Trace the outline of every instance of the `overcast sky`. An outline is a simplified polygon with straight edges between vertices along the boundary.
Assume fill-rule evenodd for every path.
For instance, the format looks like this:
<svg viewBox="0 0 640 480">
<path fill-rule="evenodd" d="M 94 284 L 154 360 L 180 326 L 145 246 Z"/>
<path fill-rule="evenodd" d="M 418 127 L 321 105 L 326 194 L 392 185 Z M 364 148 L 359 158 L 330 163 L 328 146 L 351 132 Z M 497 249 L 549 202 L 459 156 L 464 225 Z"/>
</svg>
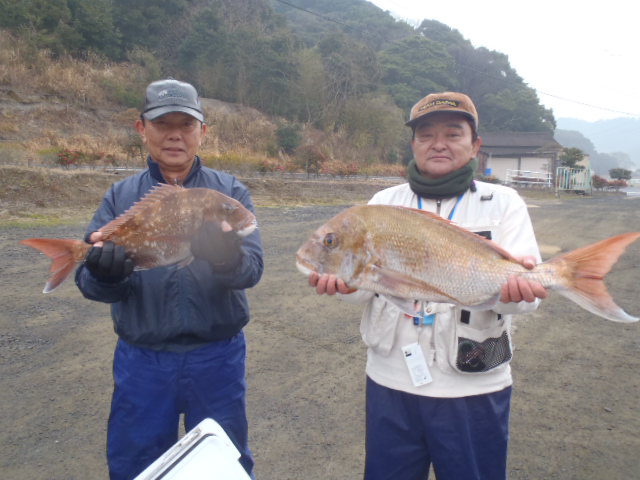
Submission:
<svg viewBox="0 0 640 480">
<path fill-rule="evenodd" d="M 633 0 L 610 0 L 602 2 L 590 2 L 574 0 L 539 0 L 527 3 L 515 0 L 468 0 L 446 1 L 420 0 L 369 0 L 377 6 L 414 25 L 423 19 L 434 19 L 457 30 L 476 47 L 482 46 L 506 54 L 511 65 L 530 87 L 535 89 L 542 104 L 553 109 L 556 118 L 570 117 L 591 121 L 621 117 L 640 118 L 640 58 L 639 17 Z"/>
</svg>

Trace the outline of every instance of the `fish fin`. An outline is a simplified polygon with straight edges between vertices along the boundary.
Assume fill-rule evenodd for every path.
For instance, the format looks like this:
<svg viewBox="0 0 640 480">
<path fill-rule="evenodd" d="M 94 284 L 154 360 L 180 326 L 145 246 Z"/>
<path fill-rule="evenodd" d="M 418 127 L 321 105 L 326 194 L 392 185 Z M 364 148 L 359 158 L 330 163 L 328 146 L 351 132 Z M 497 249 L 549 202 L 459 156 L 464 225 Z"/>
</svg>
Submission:
<svg viewBox="0 0 640 480">
<path fill-rule="evenodd" d="M 44 288 L 43 293 L 50 293 L 63 283 L 74 269 L 78 262 L 82 260 L 91 246 L 79 240 L 65 239 L 32 238 L 23 240 L 18 243 L 31 247 L 40 251 L 50 258 L 52 261 L 50 268 L 50 277 Z"/>
<path fill-rule="evenodd" d="M 189 255 L 189 256 L 177 263 L 176 265 L 178 269 L 183 268 L 187 266 L 192 263 L 194 259 L 193 255 Z"/>
<path fill-rule="evenodd" d="M 168 197 L 174 195 L 185 188 L 178 185 L 166 184 L 158 184 L 146 193 L 141 199 L 136 202 L 127 210 L 110 222 L 99 229 L 106 238 L 125 224 L 133 219 L 141 212 L 162 201 Z"/>
<path fill-rule="evenodd" d="M 640 319 L 628 314 L 614 302 L 604 282 L 604 278 L 623 253 L 627 246 L 640 238 L 640 232 L 632 232 L 615 236 L 601 241 L 572 251 L 554 258 L 544 263 L 551 264 L 558 263 L 560 268 L 569 270 L 565 284 L 551 287 L 555 291 L 576 303 L 583 308 L 599 316 L 612 321 L 628 323 L 637 321 Z"/>
<path fill-rule="evenodd" d="M 480 304 L 472 305 L 464 305 L 464 308 L 471 311 L 484 311 L 493 309 L 498 302 L 500 298 L 500 293 L 499 293 L 485 301 Z"/>
<path fill-rule="evenodd" d="M 381 297 L 401 310 L 401 312 L 410 316 L 415 316 L 417 311 L 416 308 L 416 304 L 414 300 L 388 295 L 381 295 Z M 495 306 L 499 299 L 500 295 L 499 294 L 480 304 L 468 306 L 465 305 L 464 308 L 471 311 L 483 311 L 490 310 Z M 459 302 L 455 302 L 451 302 L 459 305 Z"/>
<path fill-rule="evenodd" d="M 370 265 L 365 268 L 365 273 L 371 274 L 373 278 L 376 278 L 376 283 L 391 291 L 401 291 L 407 288 L 422 292 L 427 296 L 419 299 L 459 304 L 460 302 L 443 291 L 428 283 L 419 280 L 403 273 L 393 270 L 380 267 L 376 265 Z"/>
<path fill-rule="evenodd" d="M 412 300 L 389 295 L 381 295 L 381 298 L 397 307 L 401 312 L 405 314 L 410 316 L 414 316 L 417 314 L 416 307 L 416 301 Z"/>
<path fill-rule="evenodd" d="M 224 220 L 223 220 L 220 225 L 222 232 L 229 232 L 233 231 L 233 227 L 230 225 L 228 221 Z"/>
</svg>

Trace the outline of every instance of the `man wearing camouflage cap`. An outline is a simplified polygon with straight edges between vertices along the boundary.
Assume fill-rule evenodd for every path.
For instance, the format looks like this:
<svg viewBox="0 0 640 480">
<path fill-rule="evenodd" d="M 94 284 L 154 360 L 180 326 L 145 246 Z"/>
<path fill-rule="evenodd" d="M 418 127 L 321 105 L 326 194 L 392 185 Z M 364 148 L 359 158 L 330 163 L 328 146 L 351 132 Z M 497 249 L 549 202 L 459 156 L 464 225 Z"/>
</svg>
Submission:
<svg viewBox="0 0 640 480">
<path fill-rule="evenodd" d="M 438 480 L 500 480 L 506 478 L 508 423 L 512 382 L 510 363 L 512 356 L 511 315 L 533 311 L 547 292 L 540 284 L 512 276 L 503 287 L 499 301 L 485 310 L 469 311 L 452 304 L 424 302 L 412 318 L 378 295 L 364 291 L 352 291 L 333 275 L 311 274 L 309 282 L 319 294 L 339 294 L 344 301 L 365 305 L 360 328 L 367 347 L 366 440 L 365 480 L 424 480 L 432 466 Z M 425 210 L 447 218 L 461 227 L 491 239 L 518 258 L 529 269 L 541 260 L 526 204 L 514 189 L 475 180 L 476 160 L 481 144 L 478 115 L 472 99 L 457 91 L 429 94 L 412 107 L 407 124 L 413 131 L 411 143 L 414 156 L 408 166 L 408 182 L 377 192 L 368 204 L 398 205 Z"/>
</svg>

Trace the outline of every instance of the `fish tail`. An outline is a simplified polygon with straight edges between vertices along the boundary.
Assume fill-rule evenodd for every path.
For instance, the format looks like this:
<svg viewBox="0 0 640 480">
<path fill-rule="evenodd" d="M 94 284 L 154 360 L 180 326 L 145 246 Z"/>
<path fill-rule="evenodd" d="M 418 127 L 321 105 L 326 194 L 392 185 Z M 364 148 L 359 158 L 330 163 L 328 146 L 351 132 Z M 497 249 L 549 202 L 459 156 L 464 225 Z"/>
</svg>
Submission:
<svg viewBox="0 0 640 480">
<path fill-rule="evenodd" d="M 29 246 L 42 252 L 52 260 L 50 271 L 50 276 L 47 283 L 42 293 L 49 293 L 55 289 L 66 280 L 75 267 L 77 263 L 83 259 L 90 247 L 91 246 L 79 240 L 67 239 L 30 238 L 20 241 L 20 244 Z"/>
<path fill-rule="evenodd" d="M 624 252 L 627 246 L 640 238 L 640 232 L 633 232 L 615 236 L 575 250 L 551 259 L 547 264 L 554 264 L 565 272 L 565 283 L 551 287 L 559 293 L 589 311 L 604 318 L 618 322 L 635 322 L 640 319 L 628 314 L 614 302 L 604 282 L 605 277 Z"/>
</svg>

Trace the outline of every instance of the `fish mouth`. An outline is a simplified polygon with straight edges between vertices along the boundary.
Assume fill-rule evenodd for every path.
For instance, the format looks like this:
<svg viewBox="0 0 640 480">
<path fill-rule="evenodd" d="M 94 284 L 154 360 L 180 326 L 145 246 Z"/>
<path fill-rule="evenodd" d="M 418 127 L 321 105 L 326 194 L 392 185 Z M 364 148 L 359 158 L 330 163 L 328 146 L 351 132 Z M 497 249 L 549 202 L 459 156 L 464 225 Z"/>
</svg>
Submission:
<svg viewBox="0 0 640 480">
<path fill-rule="evenodd" d="M 314 265 L 297 255 L 296 258 L 296 266 L 299 272 L 305 275 L 306 276 L 308 276 L 313 273 L 316 273 L 316 269 Z"/>
<path fill-rule="evenodd" d="M 257 222 L 256 220 L 253 220 L 249 225 L 237 231 L 237 235 L 241 237 L 245 237 L 249 235 L 254 232 L 257 228 L 258 227 Z"/>
</svg>

